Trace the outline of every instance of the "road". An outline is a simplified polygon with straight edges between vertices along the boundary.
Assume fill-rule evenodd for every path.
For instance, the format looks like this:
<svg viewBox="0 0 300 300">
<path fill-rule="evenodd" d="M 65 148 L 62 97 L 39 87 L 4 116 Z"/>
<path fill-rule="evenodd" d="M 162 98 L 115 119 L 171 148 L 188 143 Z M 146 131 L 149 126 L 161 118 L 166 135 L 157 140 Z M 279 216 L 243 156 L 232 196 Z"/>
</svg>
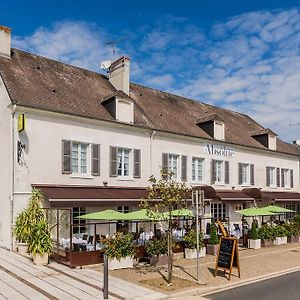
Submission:
<svg viewBox="0 0 300 300">
<path fill-rule="evenodd" d="M 204 299 L 217 300 L 278 300 L 300 300 L 300 271 L 281 276 L 266 280 L 251 284 L 210 295 L 204 297 Z"/>
</svg>

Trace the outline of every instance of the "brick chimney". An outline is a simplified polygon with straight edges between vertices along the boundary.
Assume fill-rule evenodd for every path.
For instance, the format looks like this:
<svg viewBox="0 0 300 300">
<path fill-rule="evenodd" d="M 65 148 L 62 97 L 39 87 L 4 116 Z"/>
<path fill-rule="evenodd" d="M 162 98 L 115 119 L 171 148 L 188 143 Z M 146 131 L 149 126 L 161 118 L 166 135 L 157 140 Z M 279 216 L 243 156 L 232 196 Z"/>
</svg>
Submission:
<svg viewBox="0 0 300 300">
<path fill-rule="evenodd" d="M 6 57 L 9 58 L 11 57 L 11 29 L 0 25 L 0 56 Z"/>
<path fill-rule="evenodd" d="M 130 65 L 130 59 L 126 57 L 121 57 L 112 63 L 109 69 L 109 80 L 112 85 L 118 90 L 120 90 L 129 95 Z"/>
</svg>

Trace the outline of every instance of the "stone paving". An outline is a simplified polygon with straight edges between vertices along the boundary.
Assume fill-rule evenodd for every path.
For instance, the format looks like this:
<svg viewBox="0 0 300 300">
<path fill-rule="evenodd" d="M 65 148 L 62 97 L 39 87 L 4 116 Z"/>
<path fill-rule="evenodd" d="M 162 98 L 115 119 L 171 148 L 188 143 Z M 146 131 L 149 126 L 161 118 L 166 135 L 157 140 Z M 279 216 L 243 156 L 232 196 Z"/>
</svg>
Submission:
<svg viewBox="0 0 300 300">
<path fill-rule="evenodd" d="M 35 266 L 31 260 L 27 258 L 6 250 L 0 248 L 0 300 L 5 299 L 21 300 L 22 299 L 37 299 L 39 300 L 50 299 L 54 300 L 59 299 L 103 299 L 102 287 L 103 285 L 102 274 L 93 270 L 87 268 L 81 269 L 71 269 L 65 266 L 53 262 L 49 266 L 41 267 Z M 109 276 L 109 299 L 143 299 L 148 300 L 163 299 L 165 295 L 111 276 Z"/>
</svg>

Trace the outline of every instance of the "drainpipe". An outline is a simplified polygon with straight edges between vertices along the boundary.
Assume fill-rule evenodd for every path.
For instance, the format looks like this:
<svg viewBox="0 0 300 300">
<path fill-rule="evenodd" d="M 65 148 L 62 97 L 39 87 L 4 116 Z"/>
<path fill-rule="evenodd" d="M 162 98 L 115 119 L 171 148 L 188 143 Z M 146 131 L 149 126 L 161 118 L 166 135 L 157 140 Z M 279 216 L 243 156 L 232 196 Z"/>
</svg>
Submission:
<svg viewBox="0 0 300 300">
<path fill-rule="evenodd" d="M 14 104 L 12 109 L 11 116 L 11 126 L 12 150 L 11 173 L 11 187 L 10 206 L 11 226 L 11 249 L 9 250 L 13 250 L 13 246 L 14 244 L 13 242 L 14 238 L 13 234 L 14 216 L 14 190 L 15 170 L 15 149 L 14 130 L 15 128 L 14 123 L 14 119 L 17 106 L 15 105 Z"/>
<path fill-rule="evenodd" d="M 150 137 L 150 175 L 153 175 L 152 168 L 152 141 L 154 140 L 154 136 L 156 133 L 155 129 L 154 131 L 151 132 Z"/>
</svg>

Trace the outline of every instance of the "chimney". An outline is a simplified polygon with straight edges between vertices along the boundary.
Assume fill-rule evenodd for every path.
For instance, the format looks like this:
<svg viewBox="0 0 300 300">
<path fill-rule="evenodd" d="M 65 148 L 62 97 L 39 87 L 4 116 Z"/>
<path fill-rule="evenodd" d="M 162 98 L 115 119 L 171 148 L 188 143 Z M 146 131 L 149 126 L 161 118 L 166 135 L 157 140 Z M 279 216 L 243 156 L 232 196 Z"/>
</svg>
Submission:
<svg viewBox="0 0 300 300">
<path fill-rule="evenodd" d="M 0 25 L 0 56 L 6 57 L 9 58 L 11 57 L 11 29 Z"/>
<path fill-rule="evenodd" d="M 120 90 L 129 95 L 129 87 L 130 67 L 130 59 L 126 57 L 122 57 L 111 63 L 109 70 L 109 80 L 112 85 L 118 90 Z"/>
<path fill-rule="evenodd" d="M 296 139 L 298 140 L 293 141 L 293 144 L 300 146 L 300 139 Z"/>
</svg>

